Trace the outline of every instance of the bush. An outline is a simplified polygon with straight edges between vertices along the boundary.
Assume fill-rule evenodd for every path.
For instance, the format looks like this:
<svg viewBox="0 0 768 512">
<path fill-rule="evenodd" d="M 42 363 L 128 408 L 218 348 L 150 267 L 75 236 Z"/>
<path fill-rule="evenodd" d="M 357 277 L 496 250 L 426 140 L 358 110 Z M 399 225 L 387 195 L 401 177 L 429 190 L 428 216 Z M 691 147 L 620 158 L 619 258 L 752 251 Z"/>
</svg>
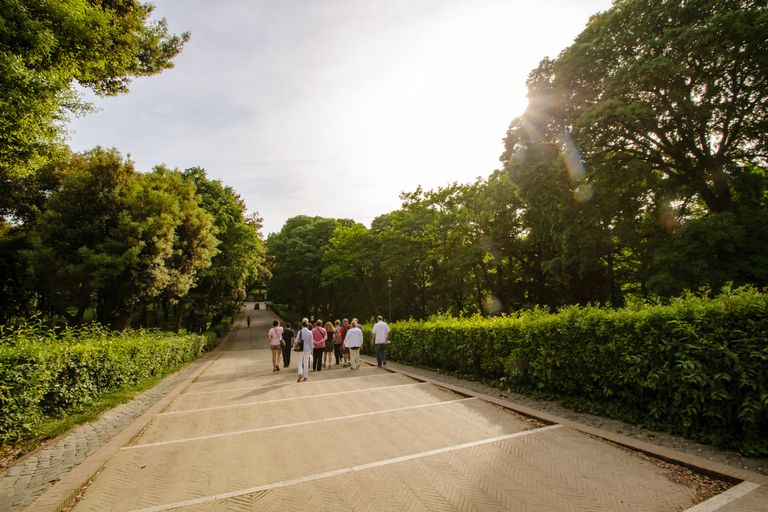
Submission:
<svg viewBox="0 0 768 512">
<path fill-rule="evenodd" d="M 66 329 L 57 334 L 38 324 L 21 326 L 12 332 L 0 330 L 0 403 L 3 413 L 0 419 L 0 442 L 12 441 L 30 432 L 32 428 L 46 417 L 53 417 L 73 411 L 103 394 L 140 382 L 178 367 L 198 357 L 203 351 L 206 341 L 204 336 L 142 331 L 114 332 L 97 325 L 75 329 Z"/>
<path fill-rule="evenodd" d="M 518 391 L 542 394 L 654 429 L 661 429 L 703 442 L 739 449 L 746 455 L 768 454 L 768 295 L 748 286 L 713 298 L 689 294 L 666 305 L 633 302 L 623 309 L 570 306 L 553 315 L 541 310 L 524 312 L 514 317 L 442 319 L 422 323 L 411 321 L 393 323 L 388 358 L 498 382 Z"/>
</svg>

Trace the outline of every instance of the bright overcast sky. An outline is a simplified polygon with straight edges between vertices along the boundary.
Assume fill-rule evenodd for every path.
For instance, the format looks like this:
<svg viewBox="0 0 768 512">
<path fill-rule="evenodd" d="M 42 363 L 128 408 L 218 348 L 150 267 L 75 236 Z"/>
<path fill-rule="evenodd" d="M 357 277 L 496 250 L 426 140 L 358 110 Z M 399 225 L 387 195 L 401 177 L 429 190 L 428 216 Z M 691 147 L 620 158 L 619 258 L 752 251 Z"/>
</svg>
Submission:
<svg viewBox="0 0 768 512">
<path fill-rule="evenodd" d="M 544 56 L 556 57 L 583 29 L 591 15 L 610 8 L 611 0 L 218 0 L 155 0 L 155 16 L 167 18 L 172 33 L 191 32 L 192 36 L 172 69 L 154 77 L 135 80 L 128 95 L 94 101 L 100 112 L 72 121 L 71 149 L 79 152 L 98 146 L 115 147 L 133 160 L 142 173 L 162 162 L 172 168 L 205 167 L 209 176 L 235 188 L 251 212 L 258 211 L 265 220 L 265 234 L 279 231 L 286 220 L 299 214 L 351 219 L 369 226 L 374 217 L 400 208 L 399 192 L 441 187 L 454 182 L 469 183 L 498 169 L 503 138 L 511 121 L 525 110 L 526 77 Z"/>
</svg>

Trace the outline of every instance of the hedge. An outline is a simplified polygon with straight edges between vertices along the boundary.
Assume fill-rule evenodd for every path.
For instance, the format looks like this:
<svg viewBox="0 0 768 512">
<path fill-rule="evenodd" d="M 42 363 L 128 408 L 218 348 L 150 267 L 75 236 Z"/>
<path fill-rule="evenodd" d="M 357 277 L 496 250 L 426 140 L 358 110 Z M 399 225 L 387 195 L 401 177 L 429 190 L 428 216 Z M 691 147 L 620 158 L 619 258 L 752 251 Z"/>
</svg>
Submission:
<svg viewBox="0 0 768 512">
<path fill-rule="evenodd" d="M 443 318 L 426 322 L 406 321 L 392 324 L 388 359 L 493 381 L 503 387 L 556 399 L 649 428 L 663 430 L 709 444 L 738 449 L 746 455 L 768 455 L 768 295 L 750 287 L 728 290 L 716 297 L 688 295 L 664 305 L 636 301 L 621 309 L 593 307 L 568 307 L 554 314 L 538 309 L 511 317 L 483 318 Z"/>
<path fill-rule="evenodd" d="M 0 330 L 0 442 L 13 441 L 28 433 L 45 418 L 58 416 L 70 412 L 104 394 L 137 383 L 166 372 L 195 359 L 202 353 L 208 341 L 205 336 L 142 331 L 115 332 L 96 325 L 55 333 L 38 324 L 22 326 L 12 332 Z"/>
</svg>

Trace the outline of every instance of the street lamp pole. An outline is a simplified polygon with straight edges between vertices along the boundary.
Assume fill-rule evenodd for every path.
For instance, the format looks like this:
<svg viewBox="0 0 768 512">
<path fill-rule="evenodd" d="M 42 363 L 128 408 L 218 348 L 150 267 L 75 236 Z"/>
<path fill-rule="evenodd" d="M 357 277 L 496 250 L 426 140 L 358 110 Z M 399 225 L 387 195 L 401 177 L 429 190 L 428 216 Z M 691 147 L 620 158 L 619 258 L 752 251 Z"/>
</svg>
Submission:
<svg viewBox="0 0 768 512">
<path fill-rule="evenodd" d="M 392 322 L 391 303 L 391 298 L 392 280 L 390 277 L 387 282 L 388 286 L 389 296 L 389 315 L 388 322 Z"/>
</svg>

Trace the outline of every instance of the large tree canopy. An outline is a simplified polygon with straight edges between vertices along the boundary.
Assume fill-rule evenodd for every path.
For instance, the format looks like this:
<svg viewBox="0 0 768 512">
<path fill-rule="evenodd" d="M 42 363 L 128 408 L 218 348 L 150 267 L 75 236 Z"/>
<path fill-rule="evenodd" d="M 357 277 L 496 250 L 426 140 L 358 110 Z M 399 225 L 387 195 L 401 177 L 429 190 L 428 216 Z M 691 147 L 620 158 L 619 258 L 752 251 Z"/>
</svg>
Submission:
<svg viewBox="0 0 768 512">
<path fill-rule="evenodd" d="M 620 0 L 609 10 L 594 17 L 572 46 L 565 50 L 551 68 L 551 89 L 565 121 L 585 153 L 597 152 L 617 155 L 624 163 L 641 160 L 660 175 L 661 192 L 672 200 L 687 202 L 698 199 L 712 212 L 732 211 L 732 185 L 751 164 L 765 168 L 768 161 L 768 4 L 765 0 L 691 0 L 682 2 L 658 0 Z"/>
<path fill-rule="evenodd" d="M 30 255 L 41 290 L 40 295 L 47 298 L 49 307 L 57 313 L 66 315 L 66 307 L 78 306 L 77 322 L 95 298 L 98 321 L 113 328 L 123 329 L 130 325 L 134 311 L 140 302 L 167 292 L 174 296 L 184 296 L 195 282 L 199 272 L 209 266 L 219 244 L 212 216 L 199 206 L 195 185 L 178 172 L 159 167 L 152 173 L 142 175 L 134 171 L 132 162 L 123 159 L 117 151 L 98 148 L 82 155 L 74 155 L 64 165 L 66 169 L 60 186 L 47 200 L 44 212 L 37 218 L 33 227 L 33 251 Z"/>
<path fill-rule="evenodd" d="M 65 133 L 64 124 L 69 114 L 79 115 L 90 110 L 77 93 L 76 84 L 90 89 L 99 95 L 114 95 L 126 92 L 132 77 L 153 75 L 173 66 L 172 59 L 178 54 L 189 37 L 188 32 L 179 36 L 169 35 L 165 20 L 150 22 L 149 18 L 154 6 L 133 0 L 1 0 L 0 5 L 0 174 L 6 177 L 30 173 L 42 164 L 61 143 Z"/>
</svg>

